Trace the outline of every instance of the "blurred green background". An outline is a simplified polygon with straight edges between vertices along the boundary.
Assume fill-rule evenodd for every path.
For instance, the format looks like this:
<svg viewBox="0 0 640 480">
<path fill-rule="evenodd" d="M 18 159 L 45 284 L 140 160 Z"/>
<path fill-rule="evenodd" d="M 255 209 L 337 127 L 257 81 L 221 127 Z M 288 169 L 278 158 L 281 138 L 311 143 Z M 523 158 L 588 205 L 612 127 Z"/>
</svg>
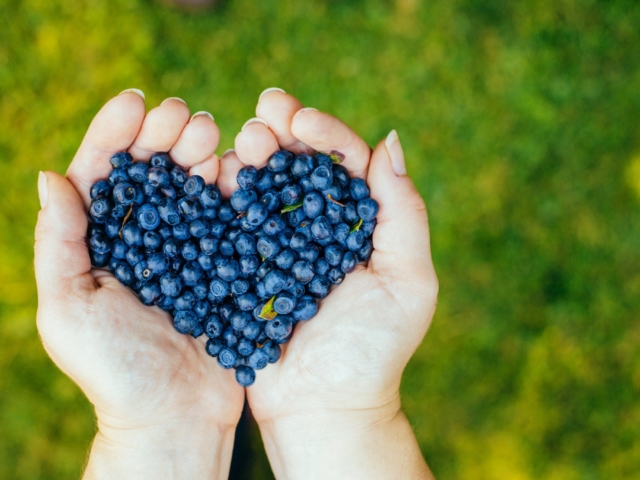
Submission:
<svg viewBox="0 0 640 480">
<path fill-rule="evenodd" d="M 213 10 L 193 14 L 151 0 L 1 1 L 0 12 L 0 479 L 63 479 L 79 477 L 94 430 L 93 412 L 81 392 L 54 367 L 41 347 L 35 327 L 36 294 L 32 266 L 33 229 L 37 210 L 36 177 L 41 168 L 64 172 L 93 116 L 106 100 L 129 86 L 144 89 L 149 108 L 168 96 L 182 96 L 194 110 L 211 110 L 222 130 L 221 152 L 232 146 L 235 134 L 252 112 L 262 89 L 279 85 L 308 105 L 339 115 L 372 145 L 394 128 L 400 132 L 411 174 L 429 207 L 434 258 L 441 283 L 440 303 L 432 328 L 406 371 L 402 387 L 404 405 L 430 467 L 440 479 L 607 479 L 640 477 L 640 259 L 640 6 L 636 1 L 542 0 L 507 2 L 496 0 L 316 0 L 307 2 L 228 0 Z M 271 477 L 256 432 L 252 432 L 254 453 L 244 460 L 251 479 Z"/>
</svg>

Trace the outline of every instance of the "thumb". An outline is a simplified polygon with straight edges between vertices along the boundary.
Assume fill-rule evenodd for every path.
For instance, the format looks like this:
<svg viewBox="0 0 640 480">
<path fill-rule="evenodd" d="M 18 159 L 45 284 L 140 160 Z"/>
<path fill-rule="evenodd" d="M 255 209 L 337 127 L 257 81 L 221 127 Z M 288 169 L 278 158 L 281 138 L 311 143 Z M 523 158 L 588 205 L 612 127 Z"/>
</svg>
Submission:
<svg viewBox="0 0 640 480">
<path fill-rule="evenodd" d="M 424 298 L 425 294 L 437 295 L 438 284 L 431 257 L 429 231 L 425 205 L 411 180 L 406 173 L 403 151 L 397 134 L 394 129 L 385 140 L 378 143 L 372 155 L 367 180 L 371 190 L 371 196 L 379 202 L 380 208 L 373 236 L 374 250 L 368 267 L 376 274 L 394 279 L 388 285 L 390 289 L 405 290 L 408 285 L 420 291 L 420 295 Z"/>
<path fill-rule="evenodd" d="M 35 271 L 40 301 L 54 300 L 74 292 L 78 288 L 90 290 L 95 289 L 95 282 L 90 274 L 91 264 L 86 239 L 88 221 L 81 198 L 70 182 L 59 174 L 53 172 L 39 173 L 38 188 L 41 205 L 35 232 Z"/>
</svg>

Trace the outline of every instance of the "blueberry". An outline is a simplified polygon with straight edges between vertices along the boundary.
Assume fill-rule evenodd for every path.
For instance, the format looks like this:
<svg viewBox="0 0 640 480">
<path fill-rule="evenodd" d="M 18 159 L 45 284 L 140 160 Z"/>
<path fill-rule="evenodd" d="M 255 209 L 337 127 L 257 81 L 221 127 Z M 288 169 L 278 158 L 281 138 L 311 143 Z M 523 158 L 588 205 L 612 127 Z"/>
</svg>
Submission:
<svg viewBox="0 0 640 480">
<path fill-rule="evenodd" d="M 350 182 L 350 177 L 346 168 L 341 165 L 335 164 L 332 166 L 334 182 L 342 188 L 346 188 Z"/>
<path fill-rule="evenodd" d="M 141 249 L 137 246 L 131 246 L 127 252 L 126 256 L 126 260 L 129 265 L 134 266 L 138 263 L 144 260 L 144 254 Z"/>
<path fill-rule="evenodd" d="M 293 329 L 293 319 L 287 315 L 278 315 L 275 319 L 268 321 L 265 326 L 265 332 L 268 337 L 278 343 L 282 343 L 286 341 Z"/>
<path fill-rule="evenodd" d="M 179 210 L 177 204 L 173 200 L 169 199 L 162 199 L 157 206 L 157 209 L 161 219 L 170 225 L 175 225 L 180 223 L 180 215 Z"/>
<path fill-rule="evenodd" d="M 259 300 L 256 294 L 252 293 L 246 293 L 239 296 L 236 301 L 239 309 L 243 311 L 252 311 L 257 305 Z"/>
<path fill-rule="evenodd" d="M 262 225 L 262 231 L 267 235 L 277 235 L 285 229 L 286 225 L 284 221 L 280 215 L 270 215 Z"/>
<path fill-rule="evenodd" d="M 149 169 L 147 173 L 147 181 L 153 186 L 162 188 L 170 185 L 170 175 L 164 167 L 154 166 Z"/>
<path fill-rule="evenodd" d="M 331 283 L 336 284 L 341 284 L 345 277 L 345 273 L 339 268 L 338 267 L 334 267 L 327 273 L 327 277 Z"/>
<path fill-rule="evenodd" d="M 142 162 L 134 162 L 127 168 L 127 172 L 130 178 L 134 181 L 138 183 L 144 184 L 147 179 L 147 175 L 149 168 L 149 164 Z M 148 194 L 146 190 L 144 194 Z"/>
<path fill-rule="evenodd" d="M 197 175 L 193 175 L 188 177 L 183 186 L 183 189 L 186 195 L 194 197 L 200 196 L 203 192 L 205 187 L 205 181 L 201 176 Z"/>
<path fill-rule="evenodd" d="M 357 214 L 363 221 L 368 222 L 374 220 L 378 212 L 379 208 L 378 202 L 371 198 L 364 198 L 359 200 L 357 206 Z"/>
<path fill-rule="evenodd" d="M 197 262 L 204 271 L 212 271 L 215 266 L 212 257 L 208 255 L 203 252 L 202 252 L 198 254 Z"/>
<path fill-rule="evenodd" d="M 295 232 L 292 236 L 289 245 L 292 250 L 297 251 L 303 250 L 307 246 L 308 240 L 304 234 L 299 232 Z"/>
<path fill-rule="evenodd" d="M 130 266 L 124 263 L 119 263 L 116 268 L 114 272 L 114 276 L 123 284 L 127 286 L 131 286 L 135 281 L 135 276 L 133 271 Z"/>
<path fill-rule="evenodd" d="M 360 230 L 356 230 L 358 231 L 351 232 L 348 236 L 346 240 L 346 246 L 349 250 L 353 251 L 357 251 L 363 246 L 365 238 L 364 233 Z"/>
<path fill-rule="evenodd" d="M 215 220 L 210 222 L 210 232 L 212 236 L 219 239 L 220 237 L 221 239 L 225 232 L 226 231 L 227 225 L 219 220 Z"/>
<path fill-rule="evenodd" d="M 111 251 L 112 243 L 110 238 L 104 233 L 98 232 L 90 237 L 89 242 L 90 247 L 95 253 L 105 254 Z"/>
<path fill-rule="evenodd" d="M 300 177 L 299 184 L 304 192 L 307 193 L 315 190 L 315 186 L 311 180 L 310 175 L 308 175 L 301 178 Z"/>
<path fill-rule="evenodd" d="M 323 212 L 324 206 L 324 200 L 321 194 L 316 191 L 308 192 L 304 197 L 303 202 L 303 207 L 305 215 L 310 219 L 314 219 L 319 216 Z"/>
<path fill-rule="evenodd" d="M 219 189 L 216 185 L 211 184 L 204 187 L 202 192 L 199 197 L 202 205 L 206 208 L 216 208 L 220 207 L 222 201 L 222 197 L 221 193 Z"/>
<path fill-rule="evenodd" d="M 194 241 L 189 240 L 182 244 L 180 251 L 181 255 L 185 260 L 189 261 L 193 261 L 197 259 L 198 255 L 198 247 Z"/>
<path fill-rule="evenodd" d="M 279 345 L 275 342 L 269 340 L 263 345 L 262 350 L 267 354 L 269 359 L 269 363 L 276 363 L 279 359 L 281 355 L 281 349 Z"/>
<path fill-rule="evenodd" d="M 222 340 L 225 342 L 228 347 L 234 347 L 238 344 L 238 339 L 234 331 L 233 326 L 229 325 L 225 327 L 221 336 Z"/>
<path fill-rule="evenodd" d="M 240 188 L 244 190 L 253 188 L 257 180 L 257 169 L 253 166 L 249 165 L 244 167 L 238 172 L 236 180 Z"/>
<path fill-rule="evenodd" d="M 150 184 L 147 180 L 142 183 L 142 189 L 143 193 L 149 197 L 156 195 L 158 195 L 158 188 Z"/>
<path fill-rule="evenodd" d="M 183 292 L 180 296 L 174 298 L 174 305 L 175 309 L 179 311 L 184 310 L 192 310 L 194 306 L 196 301 L 195 297 L 191 291 L 188 290 Z"/>
<path fill-rule="evenodd" d="M 291 269 L 292 265 L 296 260 L 296 256 L 292 249 L 283 249 L 274 259 L 277 267 L 282 270 L 287 270 Z"/>
<path fill-rule="evenodd" d="M 271 258 L 276 256 L 281 250 L 280 243 L 276 237 L 272 236 L 264 236 L 257 241 L 257 250 L 260 255 L 264 258 Z"/>
<path fill-rule="evenodd" d="M 228 283 L 219 278 L 215 278 L 210 282 L 209 289 L 210 293 L 214 300 L 218 302 L 220 301 L 229 294 L 229 288 Z"/>
<path fill-rule="evenodd" d="M 229 322 L 231 316 L 234 311 L 236 310 L 233 304 L 226 302 L 225 302 L 218 307 L 219 314 L 223 321 L 228 322 Z"/>
<path fill-rule="evenodd" d="M 293 161 L 294 156 L 291 152 L 284 150 L 280 150 L 271 155 L 267 162 L 267 167 L 270 171 L 275 172 L 280 172 L 286 170 L 290 166 Z"/>
<path fill-rule="evenodd" d="M 353 251 L 349 251 L 344 254 L 340 267 L 342 271 L 346 274 L 350 273 L 354 269 L 356 264 L 358 260 L 356 255 Z"/>
<path fill-rule="evenodd" d="M 170 157 L 168 153 L 164 152 L 156 152 L 151 156 L 150 160 L 150 164 L 154 167 L 159 167 L 170 168 L 173 164 Z"/>
<path fill-rule="evenodd" d="M 114 238 L 118 237 L 120 232 L 121 222 L 117 219 L 113 217 L 109 217 L 104 224 L 105 228 L 105 234 L 110 238 Z"/>
<path fill-rule="evenodd" d="M 116 185 L 123 182 L 129 182 L 130 178 L 125 168 L 119 168 L 111 171 L 109 175 L 108 180 L 112 185 Z"/>
<path fill-rule="evenodd" d="M 298 282 L 295 282 L 290 288 L 286 289 L 287 292 L 295 298 L 297 299 L 304 295 L 306 291 L 305 286 Z"/>
<path fill-rule="evenodd" d="M 112 190 L 112 185 L 106 180 L 99 180 L 92 185 L 90 191 L 90 197 L 92 200 L 98 197 L 107 197 L 111 194 Z"/>
<path fill-rule="evenodd" d="M 371 220 L 373 221 L 363 222 L 360 228 L 360 230 L 364 233 L 365 237 L 371 237 L 376 224 L 376 219 Z"/>
<path fill-rule="evenodd" d="M 360 261 L 367 261 L 371 256 L 373 249 L 373 245 L 371 241 L 372 240 L 366 239 L 362 247 L 357 251 L 358 259 Z"/>
<path fill-rule="evenodd" d="M 235 296 L 240 296 L 244 294 L 249 290 L 250 286 L 249 282 L 245 280 L 236 280 L 234 281 L 233 281 L 230 287 L 231 293 Z"/>
<path fill-rule="evenodd" d="M 352 225 L 358 222 L 359 218 L 356 207 L 356 205 L 353 201 L 345 202 L 345 208 L 343 216 L 343 221 L 349 225 Z"/>
<path fill-rule="evenodd" d="M 126 182 L 122 182 L 115 185 L 112 193 L 114 201 L 118 204 L 125 205 L 129 205 L 133 203 L 136 198 L 137 193 L 135 188 L 130 183 Z"/>
<path fill-rule="evenodd" d="M 180 274 L 182 280 L 184 285 L 189 286 L 193 286 L 197 285 L 201 278 L 203 277 L 204 273 L 201 267 L 198 263 L 193 262 L 189 262 L 184 265 Z"/>
<path fill-rule="evenodd" d="M 241 338 L 238 343 L 237 350 L 240 355 L 247 357 L 252 354 L 255 349 L 255 342 L 249 339 L 245 338 Z"/>
<path fill-rule="evenodd" d="M 217 358 L 219 365 L 226 369 L 230 369 L 234 367 L 237 359 L 237 355 L 236 351 L 230 348 L 226 347 L 221 350 L 218 354 Z"/>
<path fill-rule="evenodd" d="M 291 182 L 292 181 L 292 177 L 288 173 L 283 171 L 284 172 L 280 172 L 274 173 L 272 179 L 274 187 L 281 189 Z"/>
<path fill-rule="evenodd" d="M 147 259 L 147 267 L 153 275 L 161 275 L 166 272 L 169 268 L 170 264 L 170 260 L 165 254 L 161 253 L 152 253 Z"/>
<path fill-rule="evenodd" d="M 238 384 L 244 387 L 249 387 L 254 383 L 255 379 L 255 371 L 251 367 L 244 365 L 237 367 L 235 374 Z"/>
<path fill-rule="evenodd" d="M 296 227 L 307 218 L 303 208 L 298 208 L 294 210 L 287 212 L 287 223 L 292 227 Z"/>
<path fill-rule="evenodd" d="M 328 202 L 325 208 L 324 213 L 327 218 L 331 224 L 337 224 L 343 221 L 344 213 L 345 209 L 342 206 L 332 202 Z"/>
<path fill-rule="evenodd" d="M 143 246 L 143 241 L 142 232 L 137 222 L 129 221 L 123 226 L 122 231 L 122 237 L 127 245 L 132 246 Z"/>
<path fill-rule="evenodd" d="M 205 334 L 210 338 L 217 338 L 221 336 L 224 329 L 224 323 L 218 315 L 213 314 L 208 317 L 204 324 Z"/>
<path fill-rule="evenodd" d="M 173 311 L 173 298 L 168 296 L 162 295 L 157 299 L 156 304 L 157 306 L 166 311 L 171 312 Z"/>
<path fill-rule="evenodd" d="M 191 197 L 184 197 L 177 201 L 178 208 L 182 215 L 185 220 L 189 222 L 197 219 L 201 217 L 204 211 L 204 208 L 197 198 Z"/>
<path fill-rule="evenodd" d="M 149 204 L 144 204 L 138 209 L 137 216 L 138 223 L 142 229 L 147 230 L 155 230 L 160 224 L 161 219 L 157 209 L 153 206 Z M 115 188 L 117 188 L 124 184 L 120 184 Z"/>
<path fill-rule="evenodd" d="M 304 260 L 312 264 L 319 258 L 320 248 L 316 245 L 312 243 L 308 243 L 306 247 L 298 252 L 298 256 L 300 260 Z"/>
<path fill-rule="evenodd" d="M 180 242 L 173 237 L 167 239 L 163 245 L 162 250 L 164 254 L 170 258 L 174 258 L 181 251 L 181 247 Z"/>
<path fill-rule="evenodd" d="M 181 241 L 185 241 L 192 237 L 189 230 L 189 226 L 185 223 L 179 223 L 174 225 L 173 226 L 173 234 L 176 239 Z"/>
<path fill-rule="evenodd" d="M 225 223 L 229 222 L 235 218 L 237 214 L 229 202 L 225 202 L 221 204 L 218 213 L 218 218 L 221 222 Z"/>
<path fill-rule="evenodd" d="M 260 265 L 260 261 L 256 255 L 247 255 L 245 256 L 241 256 L 239 261 L 240 267 L 240 272 L 243 276 L 248 277 L 256 272 Z"/>
<path fill-rule="evenodd" d="M 291 184 L 293 185 L 288 185 L 283 188 L 280 195 L 282 203 L 287 206 L 296 204 L 302 200 L 302 191 L 299 185 L 295 184 Z"/>
<path fill-rule="evenodd" d="M 316 167 L 320 166 L 324 166 L 328 168 L 332 168 L 333 164 L 331 158 L 327 155 L 323 153 L 318 153 L 314 155 L 314 164 Z"/>
<path fill-rule="evenodd" d="M 239 264 L 237 260 L 233 259 L 229 259 L 217 265 L 217 274 L 219 278 L 226 282 L 231 282 L 238 278 L 240 270 Z"/>
<path fill-rule="evenodd" d="M 331 237 L 333 234 L 333 228 L 326 216 L 320 216 L 315 218 L 311 226 L 311 232 L 314 238 L 322 240 Z"/>
<path fill-rule="evenodd" d="M 149 306 L 155 304 L 156 302 L 162 295 L 159 284 L 155 282 L 149 282 L 142 286 L 139 292 L 139 297 L 143 304 Z"/>
<path fill-rule="evenodd" d="M 206 299 L 207 297 L 209 287 L 208 282 L 207 280 L 203 278 L 192 288 L 192 290 L 197 299 L 202 300 Z"/>
<path fill-rule="evenodd" d="M 318 298 L 325 298 L 329 294 L 329 290 L 331 283 L 329 279 L 325 276 L 316 274 L 312 280 L 307 287 L 310 294 Z"/>
<path fill-rule="evenodd" d="M 209 232 L 209 223 L 202 219 L 196 219 L 189 223 L 189 231 L 191 235 L 196 238 L 202 238 L 206 236 Z"/>
<path fill-rule="evenodd" d="M 125 259 L 129 247 L 122 239 L 118 238 L 113 241 L 112 246 L 111 252 L 113 257 L 117 259 Z"/>
<path fill-rule="evenodd" d="M 101 254 L 90 250 L 89 253 L 91 265 L 95 267 L 105 267 L 110 264 L 110 259 L 111 255 L 109 253 L 105 253 Z M 112 259 L 116 262 L 119 261 L 116 259 Z M 116 265 L 118 264 L 114 264 L 114 266 Z"/>
<path fill-rule="evenodd" d="M 277 211 L 281 207 L 281 202 L 279 193 L 275 190 L 271 189 L 262 194 L 258 202 L 263 205 L 267 210 L 268 212 L 272 213 Z"/>
<path fill-rule="evenodd" d="M 314 264 L 314 268 L 315 272 L 321 275 L 326 275 L 329 270 L 330 270 L 331 266 L 328 261 L 323 258 L 319 258 Z M 327 255 L 327 251 L 329 248 L 328 246 L 326 250 L 325 248 L 325 256 Z M 330 247 L 335 247 L 335 245 L 330 245 Z"/>
<path fill-rule="evenodd" d="M 294 308 L 296 303 L 295 299 L 291 296 L 285 293 L 281 293 L 276 296 L 273 305 L 274 310 L 279 314 L 284 315 L 291 313 Z"/>
<path fill-rule="evenodd" d="M 247 255 L 252 254 L 256 252 L 256 242 L 253 236 L 246 233 L 242 233 L 236 237 L 235 242 L 235 248 L 239 255 Z"/>
<path fill-rule="evenodd" d="M 179 295 L 182 288 L 182 283 L 180 277 L 176 273 L 172 272 L 165 272 L 160 278 L 160 287 L 163 294 L 171 297 L 175 297 Z"/>
<path fill-rule="evenodd" d="M 253 203 L 248 207 L 247 212 L 245 218 L 248 223 L 253 227 L 257 227 L 263 224 L 267 218 L 268 214 L 268 211 L 264 205 L 260 203 Z"/>
<path fill-rule="evenodd" d="M 351 198 L 357 201 L 365 198 L 370 195 L 370 191 L 366 183 L 363 179 L 357 178 L 353 178 L 350 182 L 349 190 Z"/>
<path fill-rule="evenodd" d="M 333 176 L 331 168 L 323 165 L 321 165 L 314 169 L 310 176 L 311 181 L 315 188 L 319 190 L 324 190 L 330 187 L 333 181 Z"/>
<path fill-rule="evenodd" d="M 143 244 L 145 248 L 146 248 L 148 252 L 153 252 L 159 250 L 163 243 L 163 239 L 161 235 L 157 232 L 153 231 L 146 231 L 143 235 Z"/>
<path fill-rule="evenodd" d="M 208 340 L 206 344 L 205 349 L 208 354 L 213 357 L 217 357 L 221 351 L 224 347 L 224 343 L 220 339 L 216 338 L 213 338 Z M 206 334 L 206 328 L 205 331 Z"/>
<path fill-rule="evenodd" d="M 256 191 L 252 189 L 246 190 L 239 189 L 234 192 L 231 197 L 230 200 L 231 205 L 236 212 L 244 212 L 248 209 L 250 205 L 258 201 L 258 199 Z"/>
<path fill-rule="evenodd" d="M 315 274 L 312 268 L 310 263 L 306 261 L 298 261 L 293 265 L 291 270 L 296 280 L 297 281 L 304 285 L 310 282 Z"/>
<path fill-rule="evenodd" d="M 286 275 L 281 270 L 275 269 L 269 272 L 264 278 L 264 282 L 266 293 L 269 295 L 274 295 L 278 293 L 285 287 L 286 283 Z"/>
<path fill-rule="evenodd" d="M 287 228 L 278 234 L 278 241 L 279 241 L 282 248 L 285 248 L 289 246 L 289 244 L 294 232 L 290 229 Z"/>
<path fill-rule="evenodd" d="M 313 169 L 313 159 L 310 155 L 306 154 L 301 154 L 296 156 L 291 167 L 291 172 L 294 176 L 301 177 L 309 174 Z"/>
<path fill-rule="evenodd" d="M 177 188 L 182 188 L 188 177 L 185 171 L 178 166 L 173 166 L 169 171 L 170 177 L 170 181 L 173 186 Z"/>
<path fill-rule="evenodd" d="M 305 321 L 310 319 L 315 316 L 318 310 L 318 305 L 316 300 L 310 296 L 306 295 L 299 298 L 294 309 L 292 313 L 293 318 L 298 321 Z"/>
<path fill-rule="evenodd" d="M 341 245 L 346 246 L 346 240 L 350 232 L 350 227 L 345 223 L 338 223 L 334 228 L 333 234 L 333 238 Z"/>
<path fill-rule="evenodd" d="M 270 356 L 261 348 L 256 348 L 247 359 L 247 365 L 255 370 L 259 370 L 265 368 L 269 362 Z"/>
<path fill-rule="evenodd" d="M 268 170 L 263 168 L 257 171 L 256 181 L 255 184 L 255 188 L 259 193 L 263 193 L 273 187 L 272 177 L 272 173 Z"/>
<path fill-rule="evenodd" d="M 256 340 L 262 331 L 262 323 L 256 320 L 252 320 L 243 328 L 242 332 L 245 338 L 252 340 Z"/>
<path fill-rule="evenodd" d="M 200 239 L 199 243 L 202 253 L 207 255 L 211 255 L 217 252 L 218 248 L 219 240 L 210 236 L 205 236 Z"/>
<path fill-rule="evenodd" d="M 311 232 L 311 228 L 312 222 L 307 220 L 305 220 L 302 222 L 296 227 L 295 232 L 303 234 L 307 239 L 307 241 L 311 241 L 314 240 L 314 239 Z"/>
</svg>

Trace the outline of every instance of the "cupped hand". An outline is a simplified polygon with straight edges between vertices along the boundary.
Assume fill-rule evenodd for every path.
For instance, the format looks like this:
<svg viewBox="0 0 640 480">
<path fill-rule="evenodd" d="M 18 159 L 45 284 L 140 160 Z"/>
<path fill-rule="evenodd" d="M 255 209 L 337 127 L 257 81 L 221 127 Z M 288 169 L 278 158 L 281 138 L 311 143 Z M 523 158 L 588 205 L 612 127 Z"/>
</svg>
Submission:
<svg viewBox="0 0 640 480">
<path fill-rule="evenodd" d="M 120 433 L 148 430 L 154 435 L 161 435 L 165 425 L 176 432 L 184 426 L 191 429 L 193 444 L 204 429 L 214 432 L 235 428 L 244 403 L 244 390 L 237 385 L 232 371 L 223 370 L 204 352 L 205 339 L 181 335 L 175 331 L 170 315 L 159 308 L 144 306 L 130 289 L 120 284 L 109 271 L 91 268 L 86 239 L 90 185 L 97 180 L 108 176 L 110 169 L 109 159 L 114 152 L 128 150 L 136 160 L 147 161 L 155 151 L 169 152 L 176 163 L 205 178 L 208 183 L 216 182 L 220 164 L 214 153 L 219 140 L 219 130 L 209 114 L 197 114 L 192 117 L 186 104 L 178 99 L 169 99 L 145 114 L 144 99 L 134 92 L 126 92 L 110 100 L 95 117 L 65 177 L 52 172 L 40 175 L 39 186 L 42 206 L 36 229 L 35 266 L 39 300 L 37 324 L 45 349 L 59 368 L 78 384 L 95 407 L 99 430 L 103 436 L 118 438 Z"/>
<path fill-rule="evenodd" d="M 367 265 L 360 265 L 322 301 L 318 314 L 311 321 L 298 323 L 290 342 L 284 346 L 281 360 L 258 373 L 255 384 L 247 389 L 247 398 L 258 422 L 295 416 L 306 417 L 321 415 L 326 412 L 367 411 L 388 408 L 391 415 L 399 409 L 399 386 L 403 369 L 426 333 L 435 309 L 438 285 L 431 258 L 428 226 L 425 205 L 406 173 L 403 151 L 395 130 L 372 151 L 364 141 L 338 119 L 314 109 L 304 109 L 297 99 L 274 88 L 262 94 L 256 110 L 257 118 L 249 121 L 237 136 L 235 152 L 228 152 L 221 160 L 222 172 L 218 182 L 229 191 L 236 187 L 234 180 L 236 171 L 247 163 L 261 168 L 273 152 L 281 148 L 296 152 L 339 151 L 345 156 L 343 163 L 352 176 L 366 179 L 373 198 L 379 202 L 380 208 L 373 237 L 374 251 Z"/>
</svg>

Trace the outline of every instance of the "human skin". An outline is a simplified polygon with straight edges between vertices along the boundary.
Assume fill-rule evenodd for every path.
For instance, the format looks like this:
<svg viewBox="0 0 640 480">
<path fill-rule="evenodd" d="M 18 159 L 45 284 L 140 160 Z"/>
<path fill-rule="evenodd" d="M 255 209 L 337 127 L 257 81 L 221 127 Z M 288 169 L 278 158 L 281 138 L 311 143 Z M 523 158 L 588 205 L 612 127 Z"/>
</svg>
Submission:
<svg viewBox="0 0 640 480">
<path fill-rule="evenodd" d="M 169 314 L 156 307 L 145 307 L 129 289 L 120 284 L 108 271 L 91 268 L 86 241 L 89 188 L 97 179 L 106 177 L 110 170 L 109 157 L 118 151 L 129 150 L 136 160 L 147 160 L 154 151 L 170 151 L 176 162 L 214 183 L 219 170 L 218 159 L 214 154 L 219 138 L 218 128 L 208 114 L 198 114 L 191 119 L 188 107 L 180 99 L 169 99 L 145 114 L 144 98 L 134 91 L 124 93 L 110 100 L 95 117 L 65 177 L 52 172 L 41 173 L 38 183 L 41 203 L 36 230 L 35 263 L 38 297 L 37 325 L 45 349 L 59 368 L 78 384 L 95 408 L 98 430 L 92 446 L 84 479 L 187 478 L 215 479 L 228 477 L 235 429 L 244 404 L 244 391 L 236 382 L 232 371 L 223 370 L 204 352 L 205 339 L 176 334 Z"/>
<path fill-rule="evenodd" d="M 287 148 L 296 152 L 337 150 L 346 156 L 343 163 L 353 176 L 365 178 L 380 207 L 373 239 L 375 249 L 367 265 L 359 265 L 322 303 L 318 314 L 309 322 L 299 323 L 279 362 L 258 373 L 255 384 L 247 389 L 247 398 L 259 426 L 274 473 L 278 479 L 393 479 L 432 478 L 409 424 L 401 409 L 399 389 L 402 372 L 427 330 L 435 310 L 438 284 L 431 258 L 426 206 L 406 173 L 403 151 L 395 130 L 372 151 L 363 140 L 338 119 L 314 109 L 304 109 L 298 100 L 276 88 L 263 92 L 256 109 L 257 118 L 249 121 L 237 136 L 235 152 L 228 152 L 222 160 L 233 165 L 222 172 L 218 181 L 232 191 L 235 171 L 246 163 L 261 168 L 271 153 L 279 148 Z"/>
</svg>

